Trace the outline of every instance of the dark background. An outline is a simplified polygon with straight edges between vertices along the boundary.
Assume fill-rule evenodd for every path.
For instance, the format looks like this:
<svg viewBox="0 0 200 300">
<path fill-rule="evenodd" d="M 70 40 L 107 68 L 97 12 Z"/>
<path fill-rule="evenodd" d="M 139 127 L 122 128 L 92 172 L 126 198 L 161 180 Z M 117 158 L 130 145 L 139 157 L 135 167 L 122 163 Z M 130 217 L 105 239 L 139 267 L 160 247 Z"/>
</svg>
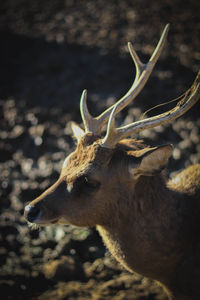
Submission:
<svg viewBox="0 0 200 300">
<path fill-rule="evenodd" d="M 0 68 L 0 198 L 1 209 L 0 224 L 0 292 L 5 294 L 4 299 L 166 299 L 159 287 L 138 275 L 130 275 L 119 267 L 107 253 L 98 235 L 94 229 L 87 230 L 64 226 L 36 229 L 28 227 L 23 217 L 23 209 L 25 204 L 30 201 L 56 180 L 64 158 L 74 148 L 68 123 L 71 119 L 80 123 L 79 101 L 83 88 L 88 88 L 88 101 L 91 114 L 97 115 L 119 98 L 128 90 L 134 78 L 135 70 L 127 49 L 127 41 L 132 42 L 142 61 L 147 62 L 167 22 L 171 25 L 165 48 L 149 80 L 144 89 L 134 102 L 119 115 L 118 122 L 124 124 L 140 118 L 141 113 L 153 106 L 170 100 L 180 95 L 190 87 L 200 67 L 200 2 L 195 0 L 189 1 L 138 1 L 71 1 L 7 0 L 0 4 L 0 38 L 1 43 Z M 199 134 L 200 120 L 199 113 L 200 103 L 171 125 L 146 131 L 139 136 L 152 145 L 167 143 L 174 143 L 173 156 L 169 164 L 169 176 L 186 166 L 200 161 L 200 138 Z M 151 115 L 164 111 L 172 106 L 164 106 L 149 113 Z"/>
</svg>

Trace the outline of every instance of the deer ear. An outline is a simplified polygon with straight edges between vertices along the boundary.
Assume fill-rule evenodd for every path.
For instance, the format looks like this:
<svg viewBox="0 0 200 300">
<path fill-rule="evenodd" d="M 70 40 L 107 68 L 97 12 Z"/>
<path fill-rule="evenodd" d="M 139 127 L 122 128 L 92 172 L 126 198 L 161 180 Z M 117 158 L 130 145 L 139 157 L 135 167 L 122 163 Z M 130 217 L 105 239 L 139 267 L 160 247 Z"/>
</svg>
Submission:
<svg viewBox="0 0 200 300">
<path fill-rule="evenodd" d="M 82 137 L 83 137 L 85 133 L 83 129 L 76 123 L 75 122 L 71 122 L 71 128 L 74 136 L 77 141 L 79 142 Z"/>
<path fill-rule="evenodd" d="M 151 149 L 147 152 L 141 157 L 140 156 L 140 161 L 139 165 L 131 170 L 131 174 L 135 177 L 138 177 L 142 175 L 147 176 L 152 176 L 160 172 L 165 168 L 168 163 L 168 161 L 173 149 L 173 146 L 169 144 L 170 145 L 165 145 L 157 147 Z"/>
</svg>

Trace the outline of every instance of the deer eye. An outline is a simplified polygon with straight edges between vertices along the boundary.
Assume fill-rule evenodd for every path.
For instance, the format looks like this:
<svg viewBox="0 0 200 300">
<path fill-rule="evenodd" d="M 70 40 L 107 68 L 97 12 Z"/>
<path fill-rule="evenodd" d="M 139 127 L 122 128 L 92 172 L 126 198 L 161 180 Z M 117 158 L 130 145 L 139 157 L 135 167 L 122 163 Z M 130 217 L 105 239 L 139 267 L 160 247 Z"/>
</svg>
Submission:
<svg viewBox="0 0 200 300">
<path fill-rule="evenodd" d="M 92 179 L 87 176 L 80 176 L 76 181 L 74 186 L 75 190 L 78 194 L 83 193 L 89 193 L 97 190 L 100 186 L 100 182 L 96 180 Z"/>
<path fill-rule="evenodd" d="M 100 186 L 100 182 L 96 180 L 91 179 L 85 176 L 84 179 L 84 183 L 88 188 L 95 189 L 99 187 Z"/>
</svg>

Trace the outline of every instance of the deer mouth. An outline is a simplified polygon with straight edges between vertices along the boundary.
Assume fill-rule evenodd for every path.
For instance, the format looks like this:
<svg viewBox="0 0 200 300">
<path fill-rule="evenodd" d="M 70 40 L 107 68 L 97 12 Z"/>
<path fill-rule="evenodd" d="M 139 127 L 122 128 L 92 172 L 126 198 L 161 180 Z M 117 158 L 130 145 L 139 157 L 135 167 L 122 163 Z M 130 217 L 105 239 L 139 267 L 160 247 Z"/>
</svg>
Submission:
<svg viewBox="0 0 200 300">
<path fill-rule="evenodd" d="M 47 219 L 43 219 L 38 217 L 35 221 L 34 219 L 34 222 L 30 222 L 39 226 L 45 226 L 57 224 L 59 221 L 59 219 L 55 219 L 51 220 Z"/>
<path fill-rule="evenodd" d="M 52 220 L 42 220 L 42 219 L 36 222 L 33 223 L 39 226 L 44 226 L 53 225 L 58 223 L 58 219 Z"/>
</svg>

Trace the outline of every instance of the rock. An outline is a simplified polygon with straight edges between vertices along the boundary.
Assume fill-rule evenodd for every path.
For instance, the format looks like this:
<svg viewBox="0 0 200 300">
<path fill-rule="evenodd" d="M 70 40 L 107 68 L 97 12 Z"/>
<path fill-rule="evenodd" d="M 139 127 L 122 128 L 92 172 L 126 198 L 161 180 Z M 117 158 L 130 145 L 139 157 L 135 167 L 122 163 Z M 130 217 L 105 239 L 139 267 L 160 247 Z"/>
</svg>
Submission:
<svg viewBox="0 0 200 300">
<path fill-rule="evenodd" d="M 81 265 L 81 264 L 75 262 L 75 261 L 72 257 L 68 256 L 62 256 L 61 258 L 53 260 L 51 260 L 44 264 L 43 268 L 43 272 L 45 276 L 47 279 L 51 279 L 55 281 L 65 281 L 77 279 L 81 277 L 83 277 L 83 271 Z"/>
</svg>

